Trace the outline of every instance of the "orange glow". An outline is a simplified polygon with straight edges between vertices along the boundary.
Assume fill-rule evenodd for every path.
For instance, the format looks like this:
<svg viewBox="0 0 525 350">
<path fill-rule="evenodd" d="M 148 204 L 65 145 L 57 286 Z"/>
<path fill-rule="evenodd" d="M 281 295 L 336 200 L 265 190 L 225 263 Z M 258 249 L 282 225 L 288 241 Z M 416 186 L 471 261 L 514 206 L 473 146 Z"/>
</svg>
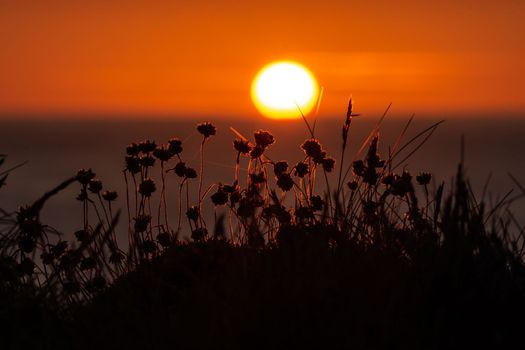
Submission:
<svg viewBox="0 0 525 350">
<path fill-rule="evenodd" d="M 278 61 L 270 64 L 262 68 L 253 81 L 251 91 L 252 99 L 258 110 L 267 117 L 274 119 L 294 119 L 301 118 L 301 113 L 307 115 L 316 104 L 318 93 L 318 87 L 314 76 L 307 68 L 295 62 L 289 61 Z"/>
<path fill-rule="evenodd" d="M 391 102 L 398 113 L 493 113 L 525 111 L 525 28 L 522 21 L 525 1 L 505 0 L 490 2 L 425 2 L 414 0 L 363 2 L 359 3 L 337 0 L 315 1 L 274 0 L 239 2 L 231 0 L 203 1 L 127 1 L 123 0 L 78 2 L 63 0 L 36 1 L 24 0 L 0 1 L 0 114 L 100 114 L 228 117 L 255 117 L 259 114 L 250 97 L 250 87 L 254 76 L 263 64 L 285 58 L 300 62 L 312 71 L 324 89 L 319 116 L 340 116 L 351 93 L 357 100 L 360 113 L 380 112 Z"/>
</svg>

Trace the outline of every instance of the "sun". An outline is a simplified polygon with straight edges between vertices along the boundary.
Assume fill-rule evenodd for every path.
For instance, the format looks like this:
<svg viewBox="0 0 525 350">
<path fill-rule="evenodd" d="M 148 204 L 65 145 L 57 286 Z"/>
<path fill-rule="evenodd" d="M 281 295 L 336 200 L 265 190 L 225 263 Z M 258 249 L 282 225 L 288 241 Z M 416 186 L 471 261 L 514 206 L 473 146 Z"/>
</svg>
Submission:
<svg viewBox="0 0 525 350">
<path fill-rule="evenodd" d="M 289 61 L 277 61 L 269 64 L 263 67 L 254 78 L 251 88 L 251 93 L 252 99 L 256 107 L 264 116 L 274 119 L 292 119 L 301 118 L 301 112 L 305 115 L 309 113 L 314 107 L 316 103 L 319 91 L 317 82 L 313 74 L 305 67 L 297 62 Z"/>
</svg>

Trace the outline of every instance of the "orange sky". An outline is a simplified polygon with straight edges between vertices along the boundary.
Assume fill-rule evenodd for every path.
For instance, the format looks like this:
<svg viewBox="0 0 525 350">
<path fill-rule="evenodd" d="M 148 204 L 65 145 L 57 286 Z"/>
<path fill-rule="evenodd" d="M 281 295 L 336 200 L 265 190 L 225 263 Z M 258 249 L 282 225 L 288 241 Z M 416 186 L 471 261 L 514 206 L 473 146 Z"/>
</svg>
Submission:
<svg viewBox="0 0 525 350">
<path fill-rule="evenodd" d="M 325 90 L 321 113 L 328 115 L 344 113 L 347 98 L 352 93 L 362 111 L 381 111 L 390 101 L 401 111 L 421 113 L 450 112 L 525 112 L 525 0 L 478 1 L 373 0 L 365 1 L 232 1 L 92 0 L 84 2 L 67 0 L 0 0 L 0 114 L 129 114 L 245 116 L 258 114 L 250 99 L 250 82 L 261 66 L 273 60 L 294 59 L 309 67 Z"/>
</svg>

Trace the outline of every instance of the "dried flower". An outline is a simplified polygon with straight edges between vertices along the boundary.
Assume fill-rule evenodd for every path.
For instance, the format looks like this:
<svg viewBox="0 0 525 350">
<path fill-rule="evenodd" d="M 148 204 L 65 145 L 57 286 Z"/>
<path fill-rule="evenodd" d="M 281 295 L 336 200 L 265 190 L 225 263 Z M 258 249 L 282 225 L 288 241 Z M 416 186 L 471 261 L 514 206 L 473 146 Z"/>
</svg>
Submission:
<svg viewBox="0 0 525 350">
<path fill-rule="evenodd" d="M 157 147 L 153 152 L 153 155 L 162 162 L 166 162 L 170 160 L 172 158 L 173 154 L 168 148 L 167 146 L 159 146 L 161 147 Z"/>
<path fill-rule="evenodd" d="M 204 239 L 208 234 L 208 232 L 206 228 L 204 227 L 199 227 L 192 231 L 191 238 L 196 241 L 200 241 Z"/>
<path fill-rule="evenodd" d="M 172 241 L 172 236 L 169 232 L 165 231 L 160 233 L 157 236 L 157 240 L 161 246 L 165 248 L 169 247 Z"/>
<path fill-rule="evenodd" d="M 135 222 L 134 227 L 136 233 L 138 233 L 146 231 L 148 226 L 149 225 L 151 220 L 151 216 L 147 215 L 140 215 L 135 218 L 134 219 Z"/>
<path fill-rule="evenodd" d="M 256 184 L 264 183 L 265 181 L 265 175 L 263 171 L 262 171 L 258 173 L 251 173 L 249 174 L 251 183 Z"/>
<path fill-rule="evenodd" d="M 154 151 L 157 146 L 155 142 L 156 141 L 144 140 L 139 143 L 138 147 L 140 151 L 146 154 Z"/>
<path fill-rule="evenodd" d="M 348 188 L 352 191 L 353 191 L 357 190 L 358 186 L 358 182 L 354 180 L 353 181 L 349 181 L 347 184 Z"/>
<path fill-rule="evenodd" d="M 145 240 L 144 242 L 143 240 L 143 245 L 142 247 L 145 253 L 149 254 L 153 254 L 157 249 L 157 246 L 155 242 L 151 240 Z"/>
<path fill-rule="evenodd" d="M 156 190 L 156 186 L 153 180 L 149 179 L 145 179 L 142 183 L 139 184 L 139 187 L 138 192 L 144 196 L 146 197 L 150 197 Z"/>
<path fill-rule="evenodd" d="M 144 167 L 150 167 L 154 166 L 155 162 L 155 158 L 149 155 L 144 155 L 139 158 L 139 160 L 140 164 Z"/>
<path fill-rule="evenodd" d="M 416 176 L 416 181 L 421 185 L 427 185 L 429 184 L 432 177 L 432 176 L 430 173 L 424 172 Z"/>
<path fill-rule="evenodd" d="M 254 133 L 254 136 L 256 144 L 256 145 L 261 147 L 264 149 L 271 145 L 275 142 L 274 136 L 269 132 L 264 130 L 259 130 Z"/>
<path fill-rule="evenodd" d="M 285 173 L 288 169 L 288 163 L 285 161 L 279 161 L 274 164 L 274 174 L 277 176 L 282 175 L 280 174 Z"/>
<path fill-rule="evenodd" d="M 80 169 L 77 173 L 76 177 L 77 181 L 84 185 L 88 185 L 89 181 L 94 178 L 96 174 L 91 171 L 93 170 L 89 169 Z"/>
<path fill-rule="evenodd" d="M 248 154 L 252 149 L 252 147 L 247 140 L 235 139 L 233 142 L 234 149 L 240 153 L 244 154 Z"/>
<path fill-rule="evenodd" d="M 195 205 L 187 209 L 186 214 L 187 218 L 193 221 L 197 221 L 199 217 L 200 213 L 200 210 L 198 206 Z"/>
<path fill-rule="evenodd" d="M 189 179 L 197 178 L 197 173 L 195 169 L 188 167 L 185 170 L 185 177 Z"/>
<path fill-rule="evenodd" d="M 322 151 L 322 147 L 320 143 L 317 139 L 312 138 L 305 141 L 301 146 L 307 156 L 313 158 L 317 158 L 321 157 Z"/>
<path fill-rule="evenodd" d="M 116 200 L 116 199 L 118 196 L 117 192 L 115 191 L 109 191 L 107 190 L 102 193 L 102 195 L 103 199 L 109 202 Z"/>
<path fill-rule="evenodd" d="M 168 141 L 168 148 L 170 152 L 174 155 L 177 155 L 181 153 L 183 149 L 182 146 L 182 142 L 180 139 L 176 138 L 173 138 Z"/>
<path fill-rule="evenodd" d="M 352 163 L 353 173 L 357 176 L 361 176 L 364 174 L 365 170 L 365 165 L 363 161 L 361 160 L 357 160 Z"/>
<path fill-rule="evenodd" d="M 138 155 L 140 151 L 139 146 L 137 143 L 130 143 L 126 148 L 126 154 L 129 156 L 134 156 Z"/>
<path fill-rule="evenodd" d="M 76 200 L 80 201 L 84 201 L 87 200 L 88 196 L 87 191 L 86 192 L 85 188 L 81 188 L 79 193 L 76 197 Z"/>
<path fill-rule="evenodd" d="M 322 210 L 325 203 L 323 199 L 318 195 L 317 195 L 310 197 L 310 201 L 311 205 L 313 211 L 317 211 Z"/>
<path fill-rule="evenodd" d="M 24 236 L 21 237 L 19 241 L 18 246 L 20 249 L 22 251 L 26 253 L 31 253 L 35 247 L 35 241 L 32 237 L 24 235 Z"/>
<path fill-rule="evenodd" d="M 257 144 L 250 152 L 250 157 L 253 159 L 261 157 L 264 152 L 264 148 L 258 145 Z"/>
<path fill-rule="evenodd" d="M 197 126 L 197 131 L 203 135 L 205 139 L 216 134 L 216 128 L 211 123 L 207 122 L 199 124 Z"/>
<path fill-rule="evenodd" d="M 302 178 L 308 174 L 309 170 L 309 166 L 307 163 L 303 162 L 298 162 L 295 167 L 294 174 L 299 177 Z"/>
<path fill-rule="evenodd" d="M 211 199 L 215 206 L 216 205 L 223 205 L 227 203 L 228 201 L 228 194 L 221 188 L 219 188 L 218 191 L 211 196 Z"/>
<path fill-rule="evenodd" d="M 173 169 L 176 174 L 180 177 L 184 177 L 186 172 L 186 166 L 184 162 L 178 162 L 174 168 Z"/>
<path fill-rule="evenodd" d="M 277 177 L 277 185 L 280 189 L 284 191 L 288 191 L 292 189 L 294 184 L 294 183 L 289 173 L 283 173 Z"/>
<path fill-rule="evenodd" d="M 335 159 L 333 158 L 324 158 L 322 162 L 323 169 L 327 172 L 329 172 L 333 171 L 335 164 Z"/>
<path fill-rule="evenodd" d="M 126 164 L 126 170 L 130 172 L 131 174 L 135 174 L 140 172 L 140 167 L 141 167 L 139 158 L 135 156 L 126 156 L 125 160 Z"/>
<path fill-rule="evenodd" d="M 100 192 L 102 188 L 102 184 L 101 180 L 97 179 L 93 179 L 89 181 L 88 188 L 92 193 L 96 194 Z"/>
</svg>

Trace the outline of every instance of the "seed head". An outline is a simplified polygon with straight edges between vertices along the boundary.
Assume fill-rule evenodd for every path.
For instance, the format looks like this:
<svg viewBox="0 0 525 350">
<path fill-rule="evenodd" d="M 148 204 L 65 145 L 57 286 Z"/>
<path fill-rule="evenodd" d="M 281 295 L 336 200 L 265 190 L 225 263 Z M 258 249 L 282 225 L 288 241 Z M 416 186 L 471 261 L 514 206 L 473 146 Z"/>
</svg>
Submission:
<svg viewBox="0 0 525 350">
<path fill-rule="evenodd" d="M 248 141 L 239 139 L 237 139 L 233 141 L 233 146 L 235 150 L 241 153 L 246 155 L 247 154 L 252 150 L 252 146 L 250 145 Z"/>
<path fill-rule="evenodd" d="M 186 172 L 186 166 L 184 162 L 178 162 L 174 168 L 174 172 L 180 177 L 184 177 Z"/>
<path fill-rule="evenodd" d="M 277 178 L 277 185 L 280 189 L 284 191 L 288 191 L 292 189 L 294 183 L 289 173 L 281 173 Z"/>
<path fill-rule="evenodd" d="M 153 180 L 149 179 L 145 179 L 142 183 L 139 184 L 139 187 L 138 192 L 144 196 L 146 197 L 150 197 L 156 190 L 156 186 Z"/>
<path fill-rule="evenodd" d="M 253 159 L 261 157 L 264 152 L 264 148 L 262 146 L 256 145 L 250 152 L 250 157 Z"/>
<path fill-rule="evenodd" d="M 184 176 L 189 179 L 192 179 L 197 178 L 197 173 L 195 169 L 188 167 L 185 170 Z"/>
<path fill-rule="evenodd" d="M 277 177 L 288 170 L 288 163 L 285 161 L 279 161 L 274 164 L 274 172 Z"/>
<path fill-rule="evenodd" d="M 153 152 L 153 155 L 162 162 L 166 162 L 170 160 L 172 158 L 173 154 L 169 149 L 168 146 L 159 146 L 161 147 L 157 147 Z"/>
<path fill-rule="evenodd" d="M 138 233 L 146 231 L 149 224 L 151 220 L 151 216 L 147 215 L 140 215 L 135 218 L 134 219 L 135 222 L 134 227 L 136 233 Z"/>
<path fill-rule="evenodd" d="M 129 156 L 136 156 L 138 155 L 140 151 L 139 146 L 137 143 L 130 143 L 126 148 L 126 154 Z"/>
<path fill-rule="evenodd" d="M 274 136 L 269 132 L 264 130 L 259 130 L 254 133 L 254 136 L 256 144 L 256 145 L 261 147 L 264 149 L 271 145 L 275 142 Z"/>
<path fill-rule="evenodd" d="M 323 159 L 322 164 L 323 168 L 326 172 L 330 172 L 334 169 L 335 163 L 335 159 L 330 157 L 331 158 L 327 158 Z"/>
<path fill-rule="evenodd" d="M 138 147 L 141 152 L 147 154 L 154 151 L 157 146 L 155 142 L 155 141 L 148 140 L 144 140 L 139 143 Z"/>
<path fill-rule="evenodd" d="M 139 160 L 140 164 L 144 167 L 150 167 L 154 166 L 155 162 L 155 158 L 149 155 L 144 155 L 139 158 Z"/>
<path fill-rule="evenodd" d="M 309 170 L 309 166 L 307 163 L 303 162 L 298 162 L 295 167 L 294 174 L 299 177 L 302 178 L 308 174 Z"/>
<path fill-rule="evenodd" d="M 211 196 L 211 199 L 214 204 L 214 205 L 218 206 L 226 204 L 228 201 L 228 194 L 221 188 L 219 188 L 218 191 Z"/>
<path fill-rule="evenodd" d="M 168 141 L 168 148 L 170 152 L 174 155 L 177 155 L 181 153 L 183 149 L 182 146 L 182 142 L 180 139 L 176 138 L 173 138 Z"/>
<path fill-rule="evenodd" d="M 322 151 L 322 147 L 320 143 L 317 139 L 312 138 L 305 141 L 301 146 L 307 156 L 313 158 L 317 158 L 321 157 Z"/>
<path fill-rule="evenodd" d="M 135 174 L 140 172 L 141 165 L 138 157 L 134 156 L 126 156 L 125 160 L 126 164 L 126 170 L 132 174 Z"/>
<path fill-rule="evenodd" d="M 416 181 L 421 185 L 427 185 L 429 184 L 432 177 L 432 176 L 430 173 L 424 172 L 416 176 Z"/>
<path fill-rule="evenodd" d="M 199 217 L 200 213 L 199 207 L 195 205 L 194 205 L 187 210 L 186 214 L 187 218 L 193 221 L 197 221 Z"/>
<path fill-rule="evenodd" d="M 95 194 L 99 193 L 102 189 L 102 184 L 101 180 L 97 179 L 91 179 L 88 185 L 89 192 L 90 191 Z"/>
<path fill-rule="evenodd" d="M 96 174 L 94 173 L 93 173 L 91 169 L 80 169 L 77 173 L 76 177 L 77 181 L 84 185 L 86 185 L 88 184 L 90 180 L 94 178 Z"/>
<path fill-rule="evenodd" d="M 117 196 L 118 198 L 118 193 L 115 191 L 109 191 L 107 190 L 102 193 L 102 195 L 103 199 L 109 202 L 116 200 Z"/>
<path fill-rule="evenodd" d="M 206 122 L 204 123 L 198 124 L 197 127 L 198 132 L 202 134 L 203 135 L 205 139 L 216 134 L 216 127 L 211 124 L 212 123 Z"/>
</svg>

